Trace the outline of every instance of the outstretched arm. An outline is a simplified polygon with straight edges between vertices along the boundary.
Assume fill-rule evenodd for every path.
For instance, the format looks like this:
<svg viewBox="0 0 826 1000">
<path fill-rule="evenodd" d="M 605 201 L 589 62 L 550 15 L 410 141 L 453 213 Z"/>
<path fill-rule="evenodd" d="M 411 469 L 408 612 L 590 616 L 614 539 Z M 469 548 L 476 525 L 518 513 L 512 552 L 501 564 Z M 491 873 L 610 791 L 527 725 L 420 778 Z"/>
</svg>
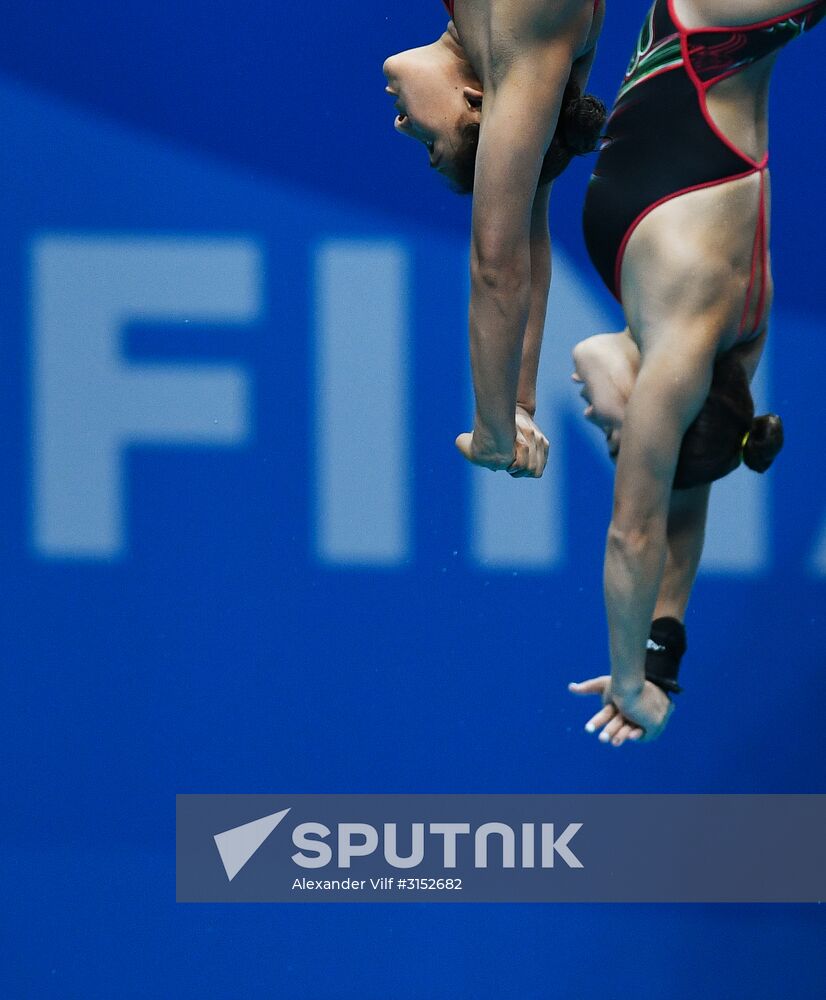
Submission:
<svg viewBox="0 0 826 1000">
<path fill-rule="evenodd" d="M 524 339 L 516 402 L 533 417 L 536 405 L 536 385 L 552 270 L 551 244 L 548 215 L 552 183 L 538 187 L 531 211 L 530 236 L 531 287 L 529 313 Z M 587 52 L 575 60 L 571 69 L 570 78 L 584 93 L 596 53 L 595 43 Z M 594 30 L 595 37 L 601 27 L 602 14 Z"/>
<path fill-rule="evenodd" d="M 645 358 L 628 405 L 617 467 L 613 515 L 606 547 L 604 586 L 610 637 L 611 668 L 611 699 L 627 719 L 639 724 L 652 738 L 662 729 L 669 708 L 664 694 L 645 681 L 645 646 L 667 565 L 669 512 L 674 472 L 683 434 L 701 407 L 710 386 L 714 347 L 708 339 L 683 329 L 677 337 L 663 337 L 654 351 Z M 692 553 L 700 537 L 691 529 L 689 546 L 682 555 Z"/>
<path fill-rule="evenodd" d="M 517 390 L 517 404 L 533 417 L 536 409 L 536 385 L 552 270 L 551 245 L 548 216 L 551 184 L 541 186 L 537 191 L 532 210 L 530 233 L 530 296 L 529 313 L 525 331 Z"/>
<path fill-rule="evenodd" d="M 542 161 L 556 127 L 562 95 L 570 73 L 572 56 L 569 44 L 561 42 L 518 58 L 492 93 L 486 89 L 483 122 L 476 165 L 471 253 L 470 339 L 476 410 L 470 458 L 487 468 L 502 469 L 525 460 L 515 442 L 515 413 L 520 390 L 529 404 L 535 392 L 536 369 L 550 272 L 550 249 L 537 228 L 543 204 L 537 201 L 537 187 Z M 526 328 L 531 318 L 531 337 L 524 352 Z M 536 275 L 532 273 L 532 239 L 535 243 Z M 545 82 L 542 88 L 535 87 L 537 78 Z"/>
<path fill-rule="evenodd" d="M 682 622 L 696 577 L 703 549 L 711 484 L 672 492 L 667 524 L 667 549 L 665 566 L 654 612 L 654 618 L 670 617 Z M 750 382 L 754 378 L 763 350 L 767 333 L 765 329 L 760 337 L 739 349 L 739 356 Z"/>
<path fill-rule="evenodd" d="M 667 522 L 667 547 L 665 567 L 653 615 L 654 618 L 668 617 L 684 621 L 686 609 L 697 573 L 704 543 L 706 519 L 711 488 L 710 484 L 704 486 L 673 492 Z"/>
</svg>

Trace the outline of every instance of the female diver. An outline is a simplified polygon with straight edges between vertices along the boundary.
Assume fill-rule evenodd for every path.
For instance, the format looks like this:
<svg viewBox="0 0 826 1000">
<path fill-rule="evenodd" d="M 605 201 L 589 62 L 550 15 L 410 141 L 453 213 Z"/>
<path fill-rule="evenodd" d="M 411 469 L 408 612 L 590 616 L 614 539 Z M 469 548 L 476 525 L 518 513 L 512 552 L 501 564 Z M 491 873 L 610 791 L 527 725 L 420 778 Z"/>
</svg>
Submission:
<svg viewBox="0 0 826 1000">
<path fill-rule="evenodd" d="M 396 98 L 396 130 L 421 142 L 428 150 L 430 165 L 448 178 L 455 190 L 473 193 L 471 256 L 470 346 L 476 405 L 473 432 L 457 437 L 457 447 L 471 462 L 492 470 L 506 470 L 513 476 L 541 477 L 547 459 L 548 441 L 534 422 L 537 372 L 551 270 L 548 212 L 550 181 L 562 171 L 573 155 L 594 150 L 604 121 L 605 108 L 596 99 L 580 96 L 589 72 L 603 18 L 603 0 L 443 0 L 452 18 L 445 32 L 434 43 L 389 57 L 383 66 L 388 92 Z"/>
<path fill-rule="evenodd" d="M 776 416 L 755 419 L 749 387 L 765 343 L 772 292 L 769 256 L 769 181 L 767 165 L 767 95 L 772 68 L 781 48 L 824 18 L 826 0 L 791 6 L 788 0 L 655 0 L 606 128 L 607 137 L 590 184 L 584 214 L 586 240 L 594 265 L 622 304 L 628 326 L 624 333 L 591 338 L 575 348 L 575 380 L 582 382 L 588 418 L 603 427 L 616 462 L 614 502 L 605 555 L 604 586 L 610 638 L 611 674 L 570 686 L 578 694 L 601 694 L 604 705 L 585 727 L 616 747 L 627 740 L 656 738 L 666 725 L 685 639 L 682 621 L 701 553 L 710 484 L 744 461 L 763 472 L 782 444 L 782 425 Z"/>
</svg>

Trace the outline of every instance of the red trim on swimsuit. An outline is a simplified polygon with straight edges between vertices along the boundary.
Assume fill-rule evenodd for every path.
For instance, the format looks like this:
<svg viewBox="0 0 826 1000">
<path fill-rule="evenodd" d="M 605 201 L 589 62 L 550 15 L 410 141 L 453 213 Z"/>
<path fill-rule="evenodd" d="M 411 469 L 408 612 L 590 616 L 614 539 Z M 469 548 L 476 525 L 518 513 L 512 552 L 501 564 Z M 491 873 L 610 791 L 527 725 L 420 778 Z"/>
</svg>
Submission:
<svg viewBox="0 0 826 1000">
<path fill-rule="evenodd" d="M 741 149 L 720 130 L 708 110 L 708 91 L 717 83 L 774 52 L 826 16 L 826 0 L 817 0 L 752 25 L 686 28 L 676 14 L 674 0 L 656 0 L 647 19 L 624 84 L 606 128 L 608 138 L 594 171 L 585 206 L 585 235 L 592 260 L 615 295 L 620 299 L 623 256 L 633 231 L 653 209 L 680 195 L 757 174 L 760 178 L 759 199 L 750 278 L 741 324 L 741 334 L 755 335 L 762 325 L 768 290 L 768 217 L 765 175 L 769 153 L 757 159 Z M 747 322 L 756 302 L 754 322 Z"/>
</svg>

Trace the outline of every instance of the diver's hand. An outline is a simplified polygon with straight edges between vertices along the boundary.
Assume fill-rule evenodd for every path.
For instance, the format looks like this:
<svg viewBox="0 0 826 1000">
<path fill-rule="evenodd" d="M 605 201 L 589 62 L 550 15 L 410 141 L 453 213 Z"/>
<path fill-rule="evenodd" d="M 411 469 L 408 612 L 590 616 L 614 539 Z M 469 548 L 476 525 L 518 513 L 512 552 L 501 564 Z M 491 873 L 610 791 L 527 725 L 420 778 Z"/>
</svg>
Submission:
<svg viewBox="0 0 826 1000">
<path fill-rule="evenodd" d="M 603 708 L 590 719 L 585 727 L 588 732 L 602 731 L 599 736 L 600 741 L 619 746 L 627 740 L 638 742 L 648 742 L 654 740 L 663 732 L 673 710 L 673 704 L 665 693 L 658 686 L 646 680 L 641 689 L 631 694 L 616 695 L 612 692 L 610 676 L 601 676 L 579 683 L 569 683 L 569 690 L 578 695 L 599 694 L 603 700 Z"/>
<path fill-rule="evenodd" d="M 515 414 L 515 437 L 510 453 L 494 437 L 478 427 L 471 433 L 460 434 L 456 439 L 456 448 L 472 463 L 494 471 L 504 470 L 514 477 L 540 478 L 544 470 L 548 452 L 548 441 L 527 411 L 518 405 Z"/>
<path fill-rule="evenodd" d="M 544 471 L 547 461 L 549 446 L 548 440 L 535 421 L 533 417 L 524 407 L 517 405 L 515 417 L 517 433 L 517 443 L 521 441 L 527 445 L 528 451 L 528 463 L 526 468 L 518 471 L 508 470 L 514 478 L 525 477 L 540 478 Z"/>
<path fill-rule="evenodd" d="M 498 447 L 494 441 L 474 431 L 460 434 L 455 440 L 455 444 L 458 449 L 467 460 L 474 464 L 492 471 L 508 470 L 517 461 L 518 451 L 515 442 L 510 452 Z"/>
</svg>

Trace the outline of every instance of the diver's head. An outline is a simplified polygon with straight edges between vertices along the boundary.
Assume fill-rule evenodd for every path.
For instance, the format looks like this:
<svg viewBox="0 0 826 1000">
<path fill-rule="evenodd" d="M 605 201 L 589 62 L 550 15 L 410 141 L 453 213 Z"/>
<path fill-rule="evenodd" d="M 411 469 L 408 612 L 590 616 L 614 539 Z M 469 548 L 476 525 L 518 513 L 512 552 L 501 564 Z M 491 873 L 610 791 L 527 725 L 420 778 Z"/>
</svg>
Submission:
<svg viewBox="0 0 826 1000">
<path fill-rule="evenodd" d="M 580 88 L 573 80 L 569 80 L 563 95 L 557 127 L 544 158 L 540 173 L 538 186 L 542 186 L 556 179 L 566 168 L 575 156 L 593 152 L 598 146 L 607 114 L 604 104 L 591 94 L 582 95 Z M 471 122 L 462 127 L 459 134 L 459 142 L 453 157 L 449 178 L 454 189 L 460 194 L 470 194 L 473 190 L 480 127 L 479 122 Z"/>
<path fill-rule="evenodd" d="M 684 435 L 674 479 L 674 489 L 685 489 L 713 482 L 729 474 L 743 462 L 748 468 L 761 473 L 767 470 L 782 447 L 784 439 L 782 420 L 777 414 L 756 415 L 747 375 L 742 363 L 733 352 L 727 352 L 716 360 L 709 394 L 701 410 Z"/>
<path fill-rule="evenodd" d="M 417 140 L 427 148 L 430 164 L 446 177 L 452 188 L 458 193 L 469 194 L 473 189 L 482 115 L 483 94 L 482 85 L 470 64 L 451 24 L 447 31 L 433 44 L 398 53 L 385 61 L 383 69 L 387 82 L 386 91 L 394 97 L 397 114 L 394 125 L 397 131 Z M 577 84 L 570 79 L 564 93 L 556 131 L 543 161 L 538 185 L 548 183 L 563 172 L 573 157 L 593 151 L 597 147 L 606 116 L 606 110 L 601 101 L 590 95 L 582 95 Z"/>
<path fill-rule="evenodd" d="M 482 102 L 481 84 L 466 58 L 454 30 L 446 32 L 434 43 L 393 55 L 384 62 L 383 71 L 387 81 L 386 91 L 395 98 L 396 116 L 394 126 L 397 131 L 420 142 L 427 149 L 430 166 L 446 176 L 456 186 L 457 159 L 467 142 L 468 129 L 478 134 Z"/>
<path fill-rule="evenodd" d="M 774 413 L 756 416 L 748 378 L 742 363 L 733 351 L 716 358 L 709 393 L 699 413 L 684 435 L 674 477 L 674 489 L 687 489 L 720 480 L 743 463 L 755 472 L 766 472 L 783 445 L 783 425 L 780 417 Z M 583 415 L 605 433 L 610 457 L 615 460 L 620 448 L 624 415 L 639 369 L 639 352 L 628 334 L 602 334 L 590 337 L 576 345 L 573 354 L 575 369 L 572 379 L 583 387 L 580 394 L 587 404 Z"/>
</svg>

